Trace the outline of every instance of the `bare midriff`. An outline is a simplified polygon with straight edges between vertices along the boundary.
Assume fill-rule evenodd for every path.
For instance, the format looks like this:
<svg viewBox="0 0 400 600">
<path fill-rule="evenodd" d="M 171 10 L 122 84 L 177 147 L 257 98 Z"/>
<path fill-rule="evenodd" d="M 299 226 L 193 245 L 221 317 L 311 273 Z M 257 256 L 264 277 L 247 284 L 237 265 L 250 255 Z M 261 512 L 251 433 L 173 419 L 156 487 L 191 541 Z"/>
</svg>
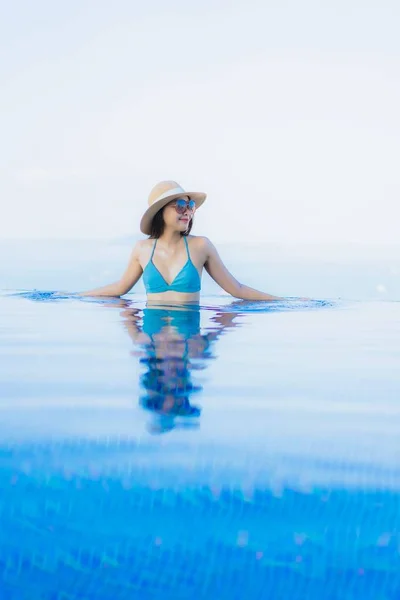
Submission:
<svg viewBox="0 0 400 600">
<path fill-rule="evenodd" d="M 187 293 L 172 291 L 167 291 L 160 293 L 151 293 L 147 294 L 147 299 L 148 303 L 154 304 L 177 303 L 182 304 L 197 303 L 198 305 L 200 298 L 200 292 L 191 293 Z"/>
</svg>

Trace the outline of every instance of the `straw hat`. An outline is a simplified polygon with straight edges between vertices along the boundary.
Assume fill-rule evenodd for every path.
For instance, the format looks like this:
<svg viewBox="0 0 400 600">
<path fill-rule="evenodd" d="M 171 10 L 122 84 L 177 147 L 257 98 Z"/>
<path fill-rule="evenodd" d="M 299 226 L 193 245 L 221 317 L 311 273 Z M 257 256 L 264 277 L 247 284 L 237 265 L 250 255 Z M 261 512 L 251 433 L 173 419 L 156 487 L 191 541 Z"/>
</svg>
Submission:
<svg viewBox="0 0 400 600">
<path fill-rule="evenodd" d="M 140 230 L 145 234 L 151 234 L 151 223 L 153 218 L 158 211 L 171 201 L 182 196 L 187 196 L 196 202 L 196 208 L 198 208 L 202 205 L 206 198 L 206 194 L 197 192 L 186 192 L 176 181 L 162 181 L 154 186 L 150 193 L 148 200 L 149 207 L 143 215 L 140 224 Z"/>
</svg>

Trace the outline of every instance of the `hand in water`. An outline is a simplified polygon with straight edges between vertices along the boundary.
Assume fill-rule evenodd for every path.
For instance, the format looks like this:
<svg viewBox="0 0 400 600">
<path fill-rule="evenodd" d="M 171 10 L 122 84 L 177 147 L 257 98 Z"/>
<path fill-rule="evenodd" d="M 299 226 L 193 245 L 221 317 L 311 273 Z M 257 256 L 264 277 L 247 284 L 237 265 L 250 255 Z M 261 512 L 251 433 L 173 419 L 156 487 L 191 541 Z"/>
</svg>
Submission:
<svg viewBox="0 0 400 600">
<path fill-rule="evenodd" d="M 291 301 L 312 301 L 312 298 L 304 297 L 289 297 L 291 298 L 287 298 L 284 300 Z"/>
</svg>

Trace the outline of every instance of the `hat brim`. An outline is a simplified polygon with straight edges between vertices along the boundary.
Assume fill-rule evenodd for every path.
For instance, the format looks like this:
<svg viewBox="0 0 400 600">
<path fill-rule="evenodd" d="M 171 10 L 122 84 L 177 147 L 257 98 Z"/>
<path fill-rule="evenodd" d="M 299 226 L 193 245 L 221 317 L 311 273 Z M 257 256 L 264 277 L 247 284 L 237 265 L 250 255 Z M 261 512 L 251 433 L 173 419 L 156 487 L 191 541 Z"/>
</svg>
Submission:
<svg viewBox="0 0 400 600">
<path fill-rule="evenodd" d="M 183 196 L 187 196 L 196 203 L 196 210 L 203 204 L 206 199 L 207 194 L 198 192 L 185 192 L 174 194 L 153 203 L 144 213 L 140 222 L 140 228 L 141 232 L 147 235 L 151 234 L 151 223 L 154 217 L 158 211 L 170 202 L 175 199 Z"/>
</svg>

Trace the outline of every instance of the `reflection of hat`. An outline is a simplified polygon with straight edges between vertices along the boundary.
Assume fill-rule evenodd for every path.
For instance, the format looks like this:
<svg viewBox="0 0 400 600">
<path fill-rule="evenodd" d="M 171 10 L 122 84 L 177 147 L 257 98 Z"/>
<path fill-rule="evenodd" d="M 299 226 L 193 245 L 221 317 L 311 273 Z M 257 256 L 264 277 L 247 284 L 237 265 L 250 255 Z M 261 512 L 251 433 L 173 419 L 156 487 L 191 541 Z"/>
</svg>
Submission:
<svg viewBox="0 0 400 600">
<path fill-rule="evenodd" d="M 188 397 L 172 396 L 172 398 L 173 404 L 166 409 L 163 406 L 166 399 L 172 395 L 156 393 L 150 390 L 148 394 L 139 398 L 140 403 L 144 408 L 152 413 L 150 422 L 147 424 L 147 428 L 150 433 L 155 434 L 165 433 L 177 427 L 182 428 L 191 428 L 198 427 L 198 418 L 201 414 L 201 409 L 197 406 L 191 405 Z"/>
<path fill-rule="evenodd" d="M 188 416 L 197 417 L 200 415 L 200 409 L 196 407 L 190 407 L 194 410 L 190 414 L 180 417 L 176 415 L 153 413 L 151 419 L 147 425 L 147 430 L 152 434 L 159 434 L 166 433 L 175 428 L 186 429 L 197 429 L 199 426 L 199 419 L 187 419 Z"/>
<path fill-rule="evenodd" d="M 154 434 L 158 434 L 165 433 L 173 429 L 174 429 L 175 425 L 174 421 L 174 417 L 169 415 L 157 414 L 157 413 L 152 416 L 152 420 L 148 423 L 147 427 L 149 432 Z"/>
<path fill-rule="evenodd" d="M 151 223 L 153 218 L 158 211 L 171 201 L 182 196 L 186 196 L 195 201 L 197 209 L 202 205 L 206 198 L 206 194 L 198 192 L 186 192 L 176 181 L 163 181 L 155 185 L 150 194 L 148 200 L 149 209 L 147 209 L 142 217 L 140 224 L 140 228 L 143 233 L 149 235 L 151 231 Z"/>
</svg>

